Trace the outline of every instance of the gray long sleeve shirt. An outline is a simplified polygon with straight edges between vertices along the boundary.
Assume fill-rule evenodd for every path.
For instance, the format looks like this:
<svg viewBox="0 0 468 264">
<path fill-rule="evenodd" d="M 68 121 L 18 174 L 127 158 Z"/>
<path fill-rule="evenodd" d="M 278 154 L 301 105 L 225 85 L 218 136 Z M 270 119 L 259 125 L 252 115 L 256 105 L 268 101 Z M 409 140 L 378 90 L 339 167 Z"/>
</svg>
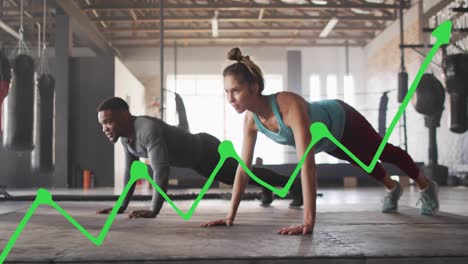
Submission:
<svg viewBox="0 0 468 264">
<path fill-rule="evenodd" d="M 125 153 L 125 167 L 124 184 L 127 184 L 130 178 L 130 168 L 132 163 L 140 158 L 148 158 L 153 172 L 153 179 L 166 193 L 168 184 L 170 170 L 170 166 L 187 167 L 194 168 L 198 163 L 201 156 L 201 141 L 198 136 L 187 132 L 179 128 L 170 125 L 159 119 L 147 116 L 133 116 L 132 121 L 134 126 L 135 138 L 131 143 L 128 138 L 121 138 Z M 162 206 L 164 199 L 155 188 L 153 191 L 151 210 L 158 214 Z M 133 195 L 135 184 L 133 184 L 122 205 L 121 210 L 126 209 Z"/>
</svg>

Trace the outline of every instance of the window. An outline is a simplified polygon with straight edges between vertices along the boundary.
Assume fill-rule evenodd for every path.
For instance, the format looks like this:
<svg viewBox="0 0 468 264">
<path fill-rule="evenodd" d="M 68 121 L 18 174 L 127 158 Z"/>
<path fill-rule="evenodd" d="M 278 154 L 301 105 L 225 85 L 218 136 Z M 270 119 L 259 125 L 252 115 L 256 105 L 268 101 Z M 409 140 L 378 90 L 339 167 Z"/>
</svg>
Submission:
<svg viewBox="0 0 468 264">
<path fill-rule="evenodd" d="M 224 138 L 224 114 L 222 110 L 224 105 L 222 94 L 222 80 L 221 76 L 215 75 L 187 75 L 177 76 L 176 80 L 173 75 L 169 75 L 167 79 L 167 85 L 168 89 L 165 93 L 165 121 L 172 125 L 177 125 L 178 119 L 175 104 L 175 96 L 174 92 L 176 92 L 182 97 L 185 106 L 191 134 L 204 132 L 209 133 L 220 139 Z M 220 111 L 212 111 L 218 109 Z"/>
<path fill-rule="evenodd" d="M 176 79 L 174 75 L 168 75 L 167 80 L 167 85 L 168 89 L 165 93 L 165 121 L 172 125 L 177 125 L 178 119 L 175 104 L 175 99 L 174 92 L 177 92 L 182 98 L 184 102 L 191 133 L 196 133 L 205 132 L 211 134 L 221 140 L 229 140 L 233 142 L 236 151 L 240 156 L 242 146 L 244 114 L 239 114 L 227 103 L 223 87 L 222 75 L 178 75 Z M 285 150 L 283 146 L 267 138 L 262 134 L 258 133 L 254 157 L 262 157 L 265 164 L 277 164 L 284 163 Z M 266 95 L 278 92 L 283 90 L 283 80 L 281 75 L 265 75 L 265 88 L 262 94 Z"/>
<path fill-rule="evenodd" d="M 323 97 L 321 91 L 321 76 L 317 74 L 310 75 L 310 101 L 316 101 L 320 100 L 324 98 L 329 99 L 336 99 L 338 95 L 337 76 L 333 74 L 328 74 L 326 77 L 326 85 L 325 89 L 326 93 Z M 317 164 L 322 163 L 337 163 L 340 161 L 326 153 L 322 152 L 315 155 L 315 160 Z"/>
<path fill-rule="evenodd" d="M 310 82 L 309 97 L 310 101 L 317 101 L 321 99 L 322 98 L 321 85 L 320 79 L 320 75 L 316 74 L 314 74 L 310 76 Z"/>
<path fill-rule="evenodd" d="M 344 101 L 351 105 L 355 105 L 355 90 L 354 77 L 351 75 L 348 75 L 344 76 Z"/>
<path fill-rule="evenodd" d="M 327 98 L 329 99 L 333 99 L 337 98 L 337 76 L 335 75 L 329 74 L 331 75 L 327 75 Z"/>
</svg>

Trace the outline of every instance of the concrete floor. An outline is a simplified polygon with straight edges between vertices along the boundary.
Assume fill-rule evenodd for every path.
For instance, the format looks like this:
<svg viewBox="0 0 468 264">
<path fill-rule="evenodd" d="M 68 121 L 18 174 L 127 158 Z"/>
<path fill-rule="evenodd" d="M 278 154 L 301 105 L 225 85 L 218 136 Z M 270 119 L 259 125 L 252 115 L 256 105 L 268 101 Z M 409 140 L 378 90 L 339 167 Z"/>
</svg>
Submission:
<svg viewBox="0 0 468 264">
<path fill-rule="evenodd" d="M 191 221 L 185 221 L 166 203 L 157 219 L 127 219 L 125 215 L 119 215 L 115 220 L 102 246 L 97 247 L 79 232 L 54 209 L 46 206 L 40 207 L 27 225 L 8 257 L 6 263 L 109 263 L 113 262 L 130 263 L 323 263 L 468 263 L 468 206 L 468 188 L 459 187 L 455 188 L 440 188 L 441 214 L 432 217 L 421 216 L 415 206 L 418 194 L 414 188 L 407 188 L 400 203 L 400 214 L 380 214 L 380 202 L 384 194 L 381 189 L 373 188 L 345 189 L 331 189 L 319 190 L 325 195 L 318 199 L 318 215 L 314 234 L 306 236 L 281 236 L 276 234 L 277 230 L 284 226 L 301 223 L 302 210 L 288 208 L 289 200 L 275 200 L 269 208 L 260 207 L 258 201 L 244 201 L 241 205 L 234 227 L 199 228 L 198 224 L 226 216 L 229 201 L 215 200 L 202 200 Z M 97 237 L 107 216 L 93 214 L 97 209 L 112 206 L 112 202 L 59 202 L 60 206 L 65 209 L 81 224 Z M 1 202 L 0 207 L 0 250 L 4 248 L 31 203 Z M 188 210 L 193 201 L 176 201 L 177 205 L 184 211 Z M 147 206 L 149 202 L 136 202 L 131 204 L 131 209 Z"/>
</svg>

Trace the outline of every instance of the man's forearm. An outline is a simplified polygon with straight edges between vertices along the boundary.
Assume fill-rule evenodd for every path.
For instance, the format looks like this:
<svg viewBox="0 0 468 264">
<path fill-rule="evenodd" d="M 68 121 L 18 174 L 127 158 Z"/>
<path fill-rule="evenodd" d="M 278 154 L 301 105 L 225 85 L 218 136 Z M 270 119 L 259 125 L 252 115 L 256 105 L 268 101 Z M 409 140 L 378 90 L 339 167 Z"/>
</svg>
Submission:
<svg viewBox="0 0 468 264">
<path fill-rule="evenodd" d="M 120 209 L 122 212 L 126 210 L 133 196 L 136 184 L 137 183 L 133 183 L 125 197 L 125 198 L 120 208 Z M 130 175 L 129 171 L 128 170 L 125 172 L 124 181 L 124 188 L 129 183 Z"/>
<path fill-rule="evenodd" d="M 154 171 L 154 173 L 153 178 L 156 184 L 166 193 L 167 193 L 168 186 L 169 172 L 169 167 L 161 167 Z M 164 201 L 164 197 L 155 189 L 157 188 L 153 188 L 153 195 L 152 199 L 151 210 L 156 214 L 154 215 L 158 215 L 162 207 Z"/>
</svg>

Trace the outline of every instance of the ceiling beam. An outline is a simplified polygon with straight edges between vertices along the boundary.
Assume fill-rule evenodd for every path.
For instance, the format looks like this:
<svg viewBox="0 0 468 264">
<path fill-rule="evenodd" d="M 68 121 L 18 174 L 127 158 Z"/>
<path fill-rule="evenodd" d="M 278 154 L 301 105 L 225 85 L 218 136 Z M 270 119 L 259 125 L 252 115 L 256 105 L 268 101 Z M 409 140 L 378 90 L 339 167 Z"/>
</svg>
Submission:
<svg viewBox="0 0 468 264">
<path fill-rule="evenodd" d="M 428 10 L 424 13 L 424 16 L 427 18 L 429 18 L 436 14 L 447 6 L 453 2 L 453 0 L 440 0 Z"/>
<path fill-rule="evenodd" d="M 372 39 L 372 36 L 329 36 L 325 38 L 320 38 L 317 36 L 277 36 L 255 37 L 244 36 L 224 37 L 215 37 L 217 38 L 201 36 L 203 37 L 179 37 L 167 36 L 164 40 L 171 41 L 228 41 L 260 41 L 264 40 L 268 41 L 291 40 L 349 40 L 356 39 L 354 40 Z M 127 41 L 125 42 L 146 41 L 155 41 L 159 42 L 159 38 L 151 37 L 116 37 L 111 39 L 112 42 Z"/>
<path fill-rule="evenodd" d="M 352 8 L 363 9 L 396 9 L 400 5 L 396 4 L 366 3 L 359 3 L 348 1 L 344 1 L 343 3 L 339 4 L 335 2 L 331 2 L 326 5 L 317 5 L 312 3 L 304 4 L 290 4 L 284 3 L 262 4 L 255 3 L 243 4 L 236 3 L 228 4 L 171 4 L 165 5 L 164 10 L 170 10 L 174 11 L 185 10 L 224 10 L 228 11 L 249 10 L 256 10 L 265 9 L 269 10 L 274 9 L 299 9 L 303 10 L 320 9 L 348 9 Z M 113 4 L 111 5 L 100 4 L 96 5 L 91 5 L 82 9 L 87 12 L 92 12 L 92 10 L 109 11 L 119 11 L 133 9 L 133 10 L 150 11 L 157 11 L 160 9 L 155 5 L 130 5 L 126 4 L 120 5 Z"/>
<path fill-rule="evenodd" d="M 344 43 L 317 43 L 311 44 L 289 43 L 287 47 L 345 47 L 346 44 Z M 121 44 L 123 45 L 118 44 L 118 47 L 123 49 L 126 48 L 155 48 L 160 47 L 158 43 L 154 44 L 131 44 L 133 45 Z M 260 48 L 269 47 L 284 47 L 284 44 L 280 43 L 261 43 L 255 44 L 249 43 L 251 44 L 244 44 L 241 46 L 248 47 L 262 47 Z M 184 44 L 178 42 L 179 47 L 213 47 L 211 43 L 190 43 Z M 361 47 L 365 46 L 365 43 L 348 43 L 348 47 Z M 232 49 L 232 44 L 221 43 L 217 43 L 215 47 L 231 47 Z"/>
<path fill-rule="evenodd" d="M 277 28 L 265 27 L 248 27 L 226 28 L 219 28 L 219 32 L 233 33 L 250 32 L 248 33 L 263 32 L 297 32 L 295 31 L 308 32 L 319 31 L 323 30 L 323 26 L 316 26 L 312 27 L 281 27 Z M 142 33 L 159 33 L 159 28 L 141 27 L 134 28 L 132 27 L 125 27 L 118 28 L 114 27 L 101 30 L 104 33 L 135 33 L 133 32 Z M 177 28 L 165 28 L 164 31 L 168 33 L 206 33 L 212 31 L 211 27 L 193 28 L 189 28 L 179 27 Z M 354 26 L 346 27 L 340 26 L 342 27 L 335 27 L 332 31 L 374 31 L 383 30 L 385 27 L 360 27 Z"/>
<path fill-rule="evenodd" d="M 81 10 L 79 6 L 73 1 L 67 0 L 56 0 L 57 5 L 64 10 L 65 13 L 74 21 L 84 34 L 84 37 L 90 40 L 91 44 L 100 52 L 109 55 L 118 55 L 118 51 L 110 45 L 104 36 Z"/>
<path fill-rule="evenodd" d="M 8 6 L 10 7 L 2 7 L 1 11 L 3 12 L 14 13 L 21 13 L 20 8 L 18 7 L 12 6 Z M 26 6 L 24 6 L 23 9 L 24 11 L 32 13 L 42 13 L 43 11 L 42 9 L 34 8 L 30 8 Z"/>
<path fill-rule="evenodd" d="M 303 22 L 308 21 L 324 20 L 329 21 L 332 17 L 336 17 L 338 20 L 343 21 L 349 20 L 350 21 L 362 20 L 385 21 L 392 21 L 396 18 L 392 16 L 374 16 L 370 15 L 348 16 L 333 16 L 329 15 L 325 16 L 286 16 L 264 17 L 259 21 L 257 16 L 218 16 L 218 22 L 292 22 L 299 21 Z M 141 18 L 137 21 L 135 21 L 131 18 L 105 17 L 104 17 L 90 19 L 95 22 L 101 22 L 101 21 L 114 23 L 123 22 L 148 23 L 158 23 L 160 19 L 156 17 L 150 18 Z M 212 16 L 205 16 L 203 17 L 165 17 L 164 21 L 169 23 L 198 22 L 211 22 Z"/>
</svg>

